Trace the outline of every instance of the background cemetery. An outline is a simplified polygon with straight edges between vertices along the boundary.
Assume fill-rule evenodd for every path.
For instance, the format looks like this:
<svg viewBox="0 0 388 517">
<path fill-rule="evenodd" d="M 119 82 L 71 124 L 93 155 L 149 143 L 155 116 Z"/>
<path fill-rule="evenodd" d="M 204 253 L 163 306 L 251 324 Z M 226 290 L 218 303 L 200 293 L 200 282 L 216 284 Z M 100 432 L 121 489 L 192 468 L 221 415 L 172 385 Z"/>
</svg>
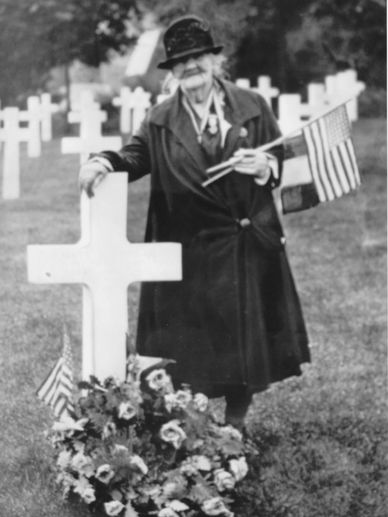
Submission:
<svg viewBox="0 0 388 517">
<path fill-rule="evenodd" d="M 356 96 L 347 106 L 352 125 L 362 181 L 361 191 L 309 211 L 284 217 L 290 257 L 300 291 L 312 344 L 313 361 L 301 379 L 293 379 L 257 397 L 248 422 L 256 438 L 259 454 L 243 487 L 246 503 L 238 517 L 384 517 L 387 505 L 386 480 L 387 470 L 385 372 L 386 311 L 385 236 L 386 208 L 386 135 L 385 112 L 368 111 L 375 86 L 359 78 L 356 69 L 347 65 L 288 91 L 270 75 L 234 76 L 234 82 L 261 93 L 273 109 L 285 134 L 341 101 Z M 63 322 L 69 326 L 75 356 L 76 378 L 82 376 L 82 334 L 86 323 L 82 319 L 82 293 L 80 285 L 56 285 L 53 277 L 50 285 L 32 285 L 28 280 L 46 283 L 41 274 L 32 274 L 32 262 L 38 270 L 46 258 L 30 258 L 28 279 L 27 247 L 36 244 L 74 247 L 80 238 L 80 202 L 77 181 L 78 167 L 88 154 L 105 148 L 118 149 L 136 129 L 150 106 L 161 101 L 169 93 L 146 88 L 125 80 L 108 89 L 99 76 L 98 81 L 72 83 L 69 90 L 70 105 L 54 91 L 41 90 L 1 103 L 0 120 L 1 169 L 0 231 L 1 263 L 0 339 L 1 347 L 1 410 L 3 417 L 1 443 L 0 515 L 7 517 L 85 516 L 86 511 L 64 503 L 56 490 L 50 448 L 42 434 L 52 421 L 48 410 L 38 402 L 33 394 L 60 353 Z M 128 240 L 138 243 L 142 242 L 148 194 L 148 178 L 129 186 L 128 203 Z M 135 336 L 138 283 L 128 288 L 128 311 L 131 341 Z M 140 52 L 141 38 L 132 54 L 132 69 L 145 72 L 154 55 Z M 144 59 L 136 62 L 136 49 Z M 151 34 L 142 39 L 149 45 Z"/>
</svg>

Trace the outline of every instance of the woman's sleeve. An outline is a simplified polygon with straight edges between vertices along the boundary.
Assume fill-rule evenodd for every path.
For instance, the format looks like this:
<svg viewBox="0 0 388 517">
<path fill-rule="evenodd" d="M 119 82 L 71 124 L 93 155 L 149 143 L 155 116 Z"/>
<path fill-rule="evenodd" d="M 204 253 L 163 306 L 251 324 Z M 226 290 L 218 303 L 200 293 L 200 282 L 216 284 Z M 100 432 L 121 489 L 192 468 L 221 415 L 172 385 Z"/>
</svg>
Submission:
<svg viewBox="0 0 388 517">
<path fill-rule="evenodd" d="M 127 172 L 129 182 L 137 180 L 150 172 L 149 130 L 148 116 L 143 122 L 137 132 L 131 138 L 128 144 L 124 146 L 119 152 L 109 151 L 104 151 L 95 155 L 109 160 L 112 166 L 114 172 Z"/>
</svg>

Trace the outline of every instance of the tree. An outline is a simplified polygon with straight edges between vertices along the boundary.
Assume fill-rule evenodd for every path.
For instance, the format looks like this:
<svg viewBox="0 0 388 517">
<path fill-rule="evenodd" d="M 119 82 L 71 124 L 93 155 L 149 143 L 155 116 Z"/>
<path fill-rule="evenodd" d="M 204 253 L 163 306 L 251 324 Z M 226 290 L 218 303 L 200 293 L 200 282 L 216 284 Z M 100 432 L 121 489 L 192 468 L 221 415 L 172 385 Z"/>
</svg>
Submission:
<svg viewBox="0 0 388 517">
<path fill-rule="evenodd" d="M 143 0 L 142 4 L 156 12 L 164 25 L 177 16 L 189 13 L 198 14 L 210 22 L 218 39 L 225 43 L 225 52 L 229 58 L 229 71 L 231 78 L 246 77 L 255 82 L 258 75 L 270 75 L 274 83 L 284 91 L 301 91 L 309 81 L 322 81 L 326 74 L 335 72 L 341 66 L 354 66 L 362 79 L 372 85 L 385 86 L 386 59 L 385 50 L 385 0 L 300 0 L 193 0 L 166 0 L 162 3 L 158 0 Z"/>
<path fill-rule="evenodd" d="M 75 58 L 89 65 L 95 66 L 108 59 L 110 50 L 123 52 L 136 35 L 135 28 L 138 12 L 134 0 L 34 0 L 2 0 L 0 6 L 0 64 L 2 72 L 0 79 L 0 97 L 5 104 L 17 100 L 18 95 L 44 86 L 52 67 L 60 65 L 69 65 Z"/>
</svg>

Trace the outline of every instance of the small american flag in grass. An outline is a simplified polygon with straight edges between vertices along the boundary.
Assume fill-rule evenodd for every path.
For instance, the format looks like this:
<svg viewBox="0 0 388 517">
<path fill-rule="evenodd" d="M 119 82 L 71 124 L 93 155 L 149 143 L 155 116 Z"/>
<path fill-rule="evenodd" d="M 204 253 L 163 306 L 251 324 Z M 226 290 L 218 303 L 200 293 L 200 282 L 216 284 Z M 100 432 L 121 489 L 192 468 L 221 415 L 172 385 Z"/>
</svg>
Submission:
<svg viewBox="0 0 388 517">
<path fill-rule="evenodd" d="M 37 391 L 37 397 L 52 408 L 56 417 L 60 417 L 67 412 L 70 413 L 74 411 L 73 399 L 72 395 L 73 389 L 72 354 L 70 342 L 68 334 L 64 327 L 63 334 L 63 351 L 62 355 L 56 363 L 45 380 Z"/>
<path fill-rule="evenodd" d="M 338 198 L 357 188 L 360 184 L 360 177 L 357 165 L 352 141 L 350 124 L 347 113 L 346 105 L 342 104 L 303 128 L 303 134 L 305 139 L 312 178 L 320 201 L 325 202 Z"/>
</svg>

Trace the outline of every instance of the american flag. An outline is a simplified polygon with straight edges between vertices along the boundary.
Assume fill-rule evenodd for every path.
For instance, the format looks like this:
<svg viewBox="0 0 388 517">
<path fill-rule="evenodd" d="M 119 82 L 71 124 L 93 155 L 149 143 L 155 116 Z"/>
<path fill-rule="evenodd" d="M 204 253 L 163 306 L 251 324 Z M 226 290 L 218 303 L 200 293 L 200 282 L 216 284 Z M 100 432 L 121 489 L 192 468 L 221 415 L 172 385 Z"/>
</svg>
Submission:
<svg viewBox="0 0 388 517">
<path fill-rule="evenodd" d="M 303 130 L 312 178 L 321 202 L 331 201 L 357 188 L 360 184 L 360 175 L 358 169 L 353 145 L 351 137 L 351 130 L 347 112 L 346 105 L 342 104 L 304 127 Z"/>
<path fill-rule="evenodd" d="M 37 391 L 37 397 L 52 408 L 55 416 L 59 418 L 63 414 L 67 412 L 74 412 L 74 407 L 72 398 L 73 386 L 72 359 L 72 354 L 70 342 L 68 334 L 64 327 L 63 334 L 63 353 L 45 380 Z"/>
</svg>

